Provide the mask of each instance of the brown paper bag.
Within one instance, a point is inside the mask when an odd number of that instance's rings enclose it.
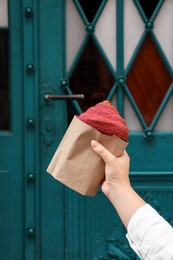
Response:
[[[80,120],[75,116],[74,117],[65,134],[48,167],[47,171],[56,179],[70,188],[78,192],[83,195],[90,196],[95,196],[99,188],[104,180],[105,175],[104,171],[105,169],[105,165],[103,161],[92,149],[90,144],[93,139],[98,141],[116,156],[120,156],[128,143],[115,136],[109,136],[102,134],[98,131]]]

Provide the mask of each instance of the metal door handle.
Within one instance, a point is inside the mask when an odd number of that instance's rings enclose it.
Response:
[[[85,98],[84,94],[80,94],[68,95],[53,95],[47,94],[43,97],[47,100],[55,100],[53,101],[60,100],[84,100]]]

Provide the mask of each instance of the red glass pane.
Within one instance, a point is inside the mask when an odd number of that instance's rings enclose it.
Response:
[[[136,103],[148,126],[150,125],[164,97],[172,81],[172,79],[167,70],[164,63],[159,54],[150,36],[148,35],[145,40],[137,56],[127,77],[127,84],[130,91]]]
[[[70,79],[70,88],[74,94],[81,94],[81,93],[85,95],[85,100],[79,101],[80,106],[84,111],[90,107],[101,101],[105,100],[114,83],[114,79],[97,48],[92,40],[90,39],[87,44]]]

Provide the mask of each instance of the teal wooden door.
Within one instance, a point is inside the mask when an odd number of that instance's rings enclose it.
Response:
[[[44,0],[40,2],[39,15],[39,28],[40,33],[39,37],[40,43],[40,118],[40,147],[41,169],[40,182],[41,186],[40,193],[41,197],[40,202],[40,225],[41,236],[40,253],[40,259],[65,259],[65,235],[66,221],[65,192],[64,187],[55,181],[46,171],[49,163],[67,127],[66,106],[65,101],[49,101],[44,98],[46,94],[55,95],[60,95],[64,94],[62,80],[65,74],[65,51],[64,46],[65,16],[65,3],[63,0],[59,1],[50,1]]]
[[[38,111],[39,105],[38,93],[39,91],[37,78],[38,70],[36,43],[36,39],[33,28],[37,28],[35,19],[33,22],[33,10],[37,10],[36,5],[29,4],[24,1],[0,1],[0,87],[0,145],[0,241],[1,246],[0,255],[0,260],[25,259],[39,259],[39,201],[40,197],[39,192],[39,154],[38,150],[39,137],[38,133],[39,125]]]
[[[137,259],[135,253],[131,250],[125,237],[126,231],[113,208],[100,190],[95,198],[84,197],[65,187],[46,173],[46,169],[74,114],[79,114],[92,105],[104,99],[110,99],[126,120],[130,131],[129,144],[127,149],[131,157],[131,178],[134,188],[150,203],[172,224],[173,220],[173,155],[172,151],[173,143],[173,100],[172,87],[173,72],[172,51],[173,36],[171,24],[173,11],[172,0],[160,1],[152,1],[149,6],[146,0],[108,0],[87,1],[79,0],[30,1],[20,0],[10,0],[8,4],[8,12],[0,7],[0,92],[1,96],[0,109],[0,240],[1,247],[0,259],[5,260],[41,260],[66,259],[70,260],[107,259]],[[45,94],[58,95],[85,94],[86,100],[60,101],[45,100]]]
[[[21,12],[16,8],[15,14],[10,12],[12,11],[5,1],[1,1],[0,10],[0,76],[0,134],[0,242],[1,246],[0,253],[0,259],[4,260],[7,259],[22,259],[23,255],[24,241],[23,231],[24,219],[23,211],[24,195],[23,183],[24,173],[24,167],[23,144],[22,139],[24,134],[23,125],[23,104],[21,88],[22,90],[22,73],[21,44],[20,32],[21,28],[20,20]],[[15,2],[19,7],[19,0]],[[12,23],[8,23],[10,19]]]
[[[167,39],[172,47],[173,37],[170,25],[171,13],[167,16],[167,23],[163,22],[164,13],[172,8],[172,1],[154,1],[152,5],[148,5],[145,1],[94,1],[68,0],[61,4],[59,0],[55,3],[53,12],[49,3],[44,2],[44,10],[42,14],[41,33],[41,51],[42,81],[41,88],[44,93],[57,94],[84,94],[86,99],[82,101],[62,102],[64,101],[48,101],[42,107],[42,160],[43,164],[42,189],[42,259],[137,259],[136,255],[130,248],[125,237],[126,232],[115,211],[100,190],[94,199],[83,197],[54,180],[44,172],[54,152],[74,114],[79,114],[90,106],[104,99],[110,99],[125,118],[130,130],[129,145],[127,149],[132,159],[131,168],[131,177],[133,185],[137,191],[172,223],[173,211],[172,203],[173,199],[173,156],[172,152],[173,138],[172,105],[172,52],[162,36],[165,26],[169,29],[169,35]],[[51,19],[47,19],[52,11]]]

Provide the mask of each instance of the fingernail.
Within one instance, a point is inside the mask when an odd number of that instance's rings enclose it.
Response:
[[[98,146],[98,142],[94,140],[91,141],[91,145],[94,149],[95,148]]]

